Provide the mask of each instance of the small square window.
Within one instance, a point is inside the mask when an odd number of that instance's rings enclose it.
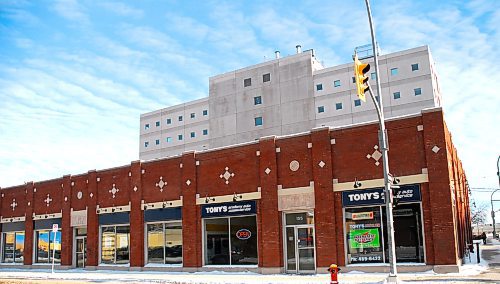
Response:
[[[357,107],[361,105],[361,100],[360,99],[356,99],[355,101],[354,99],[354,103],[355,107]]]
[[[172,137],[167,137],[166,140],[167,144],[168,143],[172,142]]]
[[[196,134],[195,136],[195,132],[191,132],[190,135],[191,138],[195,138]]]
[[[255,126],[259,126],[263,125],[263,121],[262,117],[256,117],[255,116],[254,121]]]
[[[244,79],[244,87],[252,86],[251,85],[251,78],[246,78],[248,79]]]
[[[418,71],[419,69],[419,64],[418,63],[416,64],[411,64],[411,67],[412,71]]]
[[[393,98],[396,99],[400,99],[400,92],[394,92],[393,94]]]
[[[183,121],[183,116],[178,116],[178,121]]]
[[[340,80],[335,80],[334,83],[334,87],[340,87],[341,85],[341,84]]]
[[[352,83],[356,83],[356,78],[354,77],[352,77]]]
[[[145,142],[144,143],[144,147],[147,148],[149,146],[149,142],[147,141]]]
[[[341,110],[342,108],[342,103],[336,103],[336,110]]]
[[[374,72],[372,73],[371,74],[371,80],[377,80],[376,73]]]
[[[422,94],[421,88],[415,88],[414,91],[414,95],[417,96]]]
[[[194,119],[195,117],[195,113],[191,113],[190,116],[191,119]]]
[[[158,127],[160,126],[160,121],[156,121],[155,126]]]
[[[322,84],[317,84],[316,86],[316,90],[319,91],[323,90]]]
[[[178,139],[179,141],[183,140],[183,135],[181,134],[178,135]]]
[[[203,135],[208,135],[208,129],[204,129],[203,131]]]
[[[171,124],[172,122],[171,118],[167,118],[166,122],[167,124]]]
[[[203,116],[207,116],[208,114],[208,110],[203,110]]]
[[[150,128],[150,124],[145,124],[144,129],[146,130]]]
[[[398,74],[398,68],[392,68],[391,71],[391,76],[394,76]]]
[[[158,139],[156,139],[155,142],[156,145],[159,145],[160,144],[160,140]]]
[[[257,96],[255,97],[254,98],[254,105],[258,105],[262,104],[262,100],[261,96]]]
[[[264,74],[263,77],[263,82],[269,82],[270,80],[270,73],[266,73],[268,74]]]
[[[319,106],[318,109],[318,113],[323,113],[325,111],[324,106]]]

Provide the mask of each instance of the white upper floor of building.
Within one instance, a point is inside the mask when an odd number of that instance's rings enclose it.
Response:
[[[356,94],[354,79],[353,63],[324,68],[316,58],[312,49],[302,52],[298,49],[297,54],[269,61],[209,78],[209,97],[143,114],[140,119],[140,159],[145,160],[176,155],[189,150],[203,150],[251,141],[267,135],[284,135],[307,131],[318,126],[340,126],[376,120],[377,117],[373,103],[368,97],[366,102],[360,101]],[[385,114],[387,118],[418,113],[424,108],[441,106],[441,97],[434,65],[428,45],[407,50],[379,56],[379,68]],[[370,71],[370,83],[376,91],[374,67]],[[373,65],[373,57],[362,60]]]

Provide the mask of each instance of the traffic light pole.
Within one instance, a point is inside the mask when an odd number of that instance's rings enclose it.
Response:
[[[378,101],[376,100],[369,83],[368,86],[369,92],[377,111],[379,122],[379,126],[380,130],[379,135],[379,142],[382,155],[384,180],[386,213],[387,217],[388,253],[389,257],[390,269],[388,280],[388,282],[398,282],[397,273],[396,260],[394,236],[393,197],[393,194],[391,188],[391,182],[389,178],[388,143],[387,132],[385,126],[385,121],[383,108],[381,86],[380,81],[378,61],[378,57],[374,25],[373,24],[369,0],[365,0],[370,27],[373,52],[375,69],[377,81],[377,87]]]

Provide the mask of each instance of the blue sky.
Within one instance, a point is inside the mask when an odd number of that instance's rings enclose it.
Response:
[[[314,48],[318,57],[326,67],[350,62],[353,48],[370,42],[364,1],[105,1],[68,0],[46,1],[18,1],[0,0],[0,165],[0,186],[4,187],[79,173],[127,164],[139,157],[139,117],[141,113],[208,96],[208,77],[271,59],[277,49],[284,56],[295,53],[295,44],[301,44],[304,49]],[[443,105],[447,122],[473,188],[499,188],[496,173],[496,160],[500,152],[500,101],[497,88],[493,83],[500,72],[500,2],[496,0],[456,1],[376,1],[371,2],[382,54],[428,44],[435,60],[443,96]],[[473,198],[489,202],[489,193],[473,189]]]

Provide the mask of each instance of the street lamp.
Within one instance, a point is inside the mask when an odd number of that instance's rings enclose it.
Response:
[[[495,217],[495,213],[493,203],[493,195],[496,191],[500,190],[500,188],[493,191],[490,198],[491,206],[491,214],[493,225],[493,237],[495,240],[496,236],[496,230]],[[499,187],[500,185],[500,165],[499,167],[500,160],[500,156],[499,154],[497,161],[497,175],[499,182]]]
[[[384,113],[382,101],[382,95],[379,72],[377,46],[375,32],[375,28],[373,24],[369,0],[365,0],[370,28],[373,53],[374,57],[374,62],[377,81],[377,87],[378,101],[376,100],[368,81],[368,89],[377,111],[379,122],[379,141],[382,155],[384,180],[386,211],[387,219],[388,251],[390,268],[388,282],[397,282],[398,280],[397,276],[396,259],[394,236],[393,197],[393,193],[391,188],[392,182],[392,178],[389,173],[388,148],[388,140],[385,125]]]

